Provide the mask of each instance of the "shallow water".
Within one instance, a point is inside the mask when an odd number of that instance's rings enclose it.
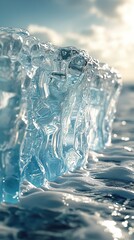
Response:
[[[118,107],[116,117],[114,124],[112,139],[112,146],[104,151],[103,154],[89,158],[88,164],[84,168],[68,174],[57,179],[57,181],[48,185],[48,188],[36,189],[26,183],[24,186],[24,194],[21,199],[21,201],[17,206],[5,205],[0,205],[0,240],[14,240],[18,239],[39,240],[53,239],[62,240],[80,240],[84,239],[89,240],[116,240],[120,239],[127,240],[134,240],[134,109],[133,105],[134,99],[134,86],[124,86],[118,103]]]

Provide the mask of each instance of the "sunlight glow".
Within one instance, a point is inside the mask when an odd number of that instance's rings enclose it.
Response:
[[[117,240],[122,238],[122,234],[121,229],[116,226],[116,222],[115,222],[111,220],[105,220],[107,221],[103,221],[101,224],[101,225],[106,227],[110,233],[112,233],[114,240]]]
[[[132,0],[128,1],[127,1],[125,5],[123,5],[119,11],[121,13],[122,17],[124,31],[124,35],[123,39],[125,45],[125,43],[127,44],[132,43],[133,45],[134,41],[134,29],[133,25],[134,21],[134,1]]]

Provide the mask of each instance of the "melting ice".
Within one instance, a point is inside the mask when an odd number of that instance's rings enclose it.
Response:
[[[100,152],[106,146],[110,144],[111,138],[112,123],[114,118],[116,103],[120,91],[121,85],[120,76],[111,68],[106,64],[101,63],[91,57],[85,52],[72,47],[56,47],[49,43],[41,43],[35,37],[30,36],[28,32],[21,29],[1,28],[0,31],[0,202],[17,202],[21,183],[25,180],[31,183],[37,187],[44,185],[47,180],[51,181],[65,172],[72,171],[86,162],[90,150]]]

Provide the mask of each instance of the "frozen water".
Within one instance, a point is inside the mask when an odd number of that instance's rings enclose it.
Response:
[[[71,171],[82,165],[88,158],[89,151],[95,151],[99,152],[106,146],[110,144],[111,138],[112,123],[114,118],[116,102],[121,88],[120,76],[111,68],[106,64],[100,63],[89,56],[84,52],[72,47],[56,47],[49,43],[45,44],[40,43],[37,39],[29,35],[29,33],[21,29],[1,28],[0,31],[0,161],[0,201],[12,202],[16,202],[18,199],[20,185],[25,179],[37,187],[42,186],[48,180],[53,180],[58,176],[69,170]]]

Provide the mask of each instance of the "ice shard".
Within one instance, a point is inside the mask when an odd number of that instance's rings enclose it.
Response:
[[[117,100],[121,87],[121,81],[118,73],[107,65],[96,60],[91,57],[85,52],[74,47],[57,47],[49,43],[42,43],[34,37],[30,36],[28,32],[21,29],[1,28],[0,31],[0,202],[17,202],[21,184],[25,179],[37,187],[44,185],[46,180],[53,180],[67,171],[71,171],[84,164],[88,157],[89,151],[95,151],[99,152],[103,150],[105,146],[109,145],[111,140],[112,123],[114,118]]]

